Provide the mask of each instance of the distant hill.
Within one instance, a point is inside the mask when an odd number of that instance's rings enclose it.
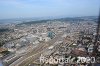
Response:
[[[86,20],[92,20],[97,21],[97,18],[99,17],[95,16],[85,16],[81,17],[62,17],[64,18],[58,17],[44,17],[34,18],[36,17],[32,18],[20,18],[6,19],[0,19],[0,24],[5,24],[14,23],[20,25],[25,24],[29,25],[30,24],[43,23],[47,22],[48,21],[53,21],[54,20],[66,22],[67,21],[73,22],[74,20],[74,22]]]
[[[85,21],[89,20],[90,21],[97,21],[97,18],[99,17],[93,16],[86,16],[82,17],[76,17],[64,18],[53,19],[49,19],[39,20],[29,21],[25,21],[19,24],[17,24],[17,26],[20,25],[24,25],[22,24],[26,25],[29,25],[39,23],[45,23],[49,21],[55,21],[68,22],[66,21],[74,22]]]

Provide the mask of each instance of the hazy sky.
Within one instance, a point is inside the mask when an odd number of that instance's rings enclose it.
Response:
[[[65,17],[74,16],[94,16],[98,15],[100,4],[100,0],[0,0],[0,19],[13,18],[28,17],[40,17],[55,16],[53,17],[58,16],[67,16]]]

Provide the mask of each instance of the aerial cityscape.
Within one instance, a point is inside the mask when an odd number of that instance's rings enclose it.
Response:
[[[16,0],[15,1],[11,0],[8,1],[6,0],[2,1],[0,1],[0,11],[1,9],[0,16],[0,66],[100,66],[100,13],[99,8],[96,7],[99,6],[98,2],[100,2],[99,0],[93,1],[86,0],[82,1],[78,0],[77,2],[72,0],[58,0],[52,1],[54,0],[49,1],[45,0],[28,0],[30,1]],[[55,7],[56,9],[57,7],[59,11],[56,11]],[[67,6],[65,3],[65,2],[68,4]],[[78,7],[77,4],[81,6]],[[32,9],[33,11],[31,12],[30,10]],[[74,12],[71,10],[75,10]],[[66,8],[62,7],[65,6]],[[72,3],[75,2],[75,4]],[[42,9],[43,7],[44,9],[44,10]],[[8,9],[8,11],[5,10]],[[94,4],[96,5],[91,5]],[[71,9],[68,8],[70,7]],[[82,9],[83,6],[83,11]],[[89,8],[92,7],[94,8]],[[37,9],[39,8],[40,10]],[[52,9],[53,7],[53,10],[50,9]],[[90,9],[85,9],[88,8]],[[76,3],[76,7],[75,5]],[[70,16],[69,14],[70,12]]]

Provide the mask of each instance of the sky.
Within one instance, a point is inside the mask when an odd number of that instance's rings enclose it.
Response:
[[[0,19],[16,18],[20,18],[35,17],[50,17],[48,16],[53,17],[63,16],[70,17],[89,16],[98,16],[100,5],[100,0],[0,0]]]

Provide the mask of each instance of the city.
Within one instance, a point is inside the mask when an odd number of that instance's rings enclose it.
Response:
[[[0,0],[0,66],[100,66],[100,1],[98,0],[72,0]]]
[[[0,53],[1,51],[0,57],[3,57],[3,64],[6,66],[26,66],[39,65],[43,65],[47,64],[50,65],[47,63],[39,63],[39,59],[41,55],[41,54],[46,57],[49,58],[51,57],[49,56],[58,57],[71,57],[69,56],[76,57],[80,56],[83,57],[89,57],[94,55],[92,54],[94,49],[93,48],[95,40],[96,33],[96,29],[98,24],[96,23],[97,19],[97,17],[94,17],[94,19],[90,17],[86,17],[89,19],[86,19],[83,17],[78,18],[80,19],[72,18],[69,20],[66,19],[68,18],[63,18],[67,20],[63,20],[61,19],[47,20],[42,20],[45,22],[41,23],[28,22],[17,24],[9,24],[5,26],[3,26],[6,30],[1,32],[1,36],[3,40],[3,42],[1,39],[1,43],[5,42],[5,43],[0,49],[1,49]],[[56,65],[60,66],[65,64],[67,65],[72,63],[64,63],[62,64],[53,64],[51,65]],[[96,62],[100,63],[100,58],[98,55],[98,60],[97,58]],[[98,44],[98,50],[100,53],[100,44]],[[71,64],[75,64],[77,63],[73,63]],[[7,30],[8,28],[8,31],[5,31]],[[99,38],[98,42],[100,40]]]

